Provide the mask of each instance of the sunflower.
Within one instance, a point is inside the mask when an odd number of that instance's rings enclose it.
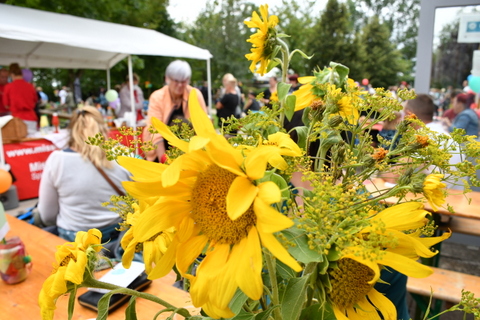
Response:
[[[312,90],[314,85],[310,84],[317,78],[313,76],[308,76],[306,77],[302,77],[298,78],[298,82],[303,85],[299,89],[292,93],[296,96],[296,100],[295,111],[298,111],[310,106],[315,99],[320,99],[314,95]]]
[[[341,117],[351,125],[355,125],[357,122],[359,118],[359,113],[357,109],[352,105],[353,98],[349,96],[345,96],[341,98],[340,98],[338,102],[339,108],[340,108],[339,112],[338,112]]]
[[[274,59],[273,54],[276,44],[276,32],[275,28],[278,23],[278,17],[274,15],[268,17],[268,5],[261,5],[260,8],[261,19],[255,11],[253,12],[251,20],[243,22],[250,28],[258,28],[258,31],[254,34],[246,41],[252,43],[251,53],[244,55],[247,59],[252,61],[249,69],[254,73],[256,72],[263,75],[267,72],[267,68],[271,59]],[[260,62],[260,66],[257,70],[257,63]]]
[[[136,204],[132,205],[135,211],[134,213],[129,213],[126,222],[130,227],[122,238],[121,243],[122,247],[125,251],[122,257],[122,264],[127,268],[129,268],[136,252],[142,248],[146,272],[150,273],[152,269],[165,253],[172,242],[175,230],[173,227],[166,230],[155,235],[141,243],[135,240],[133,236],[133,231],[139,216],[147,207],[146,202],[141,202],[140,206]]]
[[[440,182],[444,175],[442,174],[429,174],[424,181],[423,186],[423,192],[431,206],[434,211],[437,211],[439,206],[443,205],[445,202],[445,196],[444,191],[446,187],[446,183]]]
[[[124,182],[125,189],[138,200],[155,201],[139,215],[132,232],[134,241],[141,244],[156,235],[173,227],[177,229],[174,238],[166,251],[149,274],[150,279],[161,277],[168,273],[175,263],[180,273],[191,281],[190,291],[194,305],[202,308],[213,318],[234,316],[227,306],[238,287],[251,299],[259,299],[263,292],[262,272],[262,246],[266,248],[277,258],[295,270],[300,271],[300,266],[275,237],[273,233],[289,228],[294,222],[271,206],[281,201],[281,193],[278,186],[270,181],[260,183],[255,181],[264,177],[268,165],[284,171],[288,166],[282,155],[301,156],[300,149],[293,148],[284,135],[273,135],[271,143],[267,140],[247,153],[241,148],[235,148],[222,136],[217,134],[209,118],[201,109],[192,90],[189,99],[191,118],[196,135],[188,142],[176,138],[166,125],[156,119],[151,119],[156,128],[170,143],[185,153],[171,162],[168,166],[133,158],[121,157],[118,162],[133,174],[134,182]],[[189,268],[198,256],[203,253],[205,257],[197,268],[195,276],[189,273]]]
[[[382,319],[376,310],[380,310],[384,319],[397,320],[396,309],[392,302],[373,287],[380,278],[380,272],[383,267],[388,267],[408,276],[415,277],[427,277],[433,272],[429,267],[416,261],[420,257],[433,257],[437,252],[431,251],[430,247],[448,238],[451,233],[446,233],[438,237],[423,237],[418,229],[424,226],[429,221],[426,217],[429,213],[423,209],[423,204],[416,202],[410,202],[393,206],[382,211],[370,218],[371,225],[363,229],[358,235],[360,239],[374,238],[379,239],[376,250],[370,247],[359,245],[345,248],[341,253],[341,258],[337,261],[337,265],[329,271],[329,275],[332,288],[329,295],[336,318],[340,320],[351,319]],[[404,232],[409,230],[418,230],[408,234]]]
[[[59,246],[55,255],[56,260],[56,264],[52,273],[45,281],[39,295],[39,303],[41,310],[41,315],[43,320],[49,319],[53,319],[55,307],[55,303],[57,298],[71,290],[71,284],[79,285],[83,282],[85,270],[87,266],[88,260],[87,256],[89,251],[98,252],[103,248],[99,245],[102,237],[101,232],[97,229],[91,229],[87,232],[79,231],[76,236],[75,242],[68,242],[63,245]]]

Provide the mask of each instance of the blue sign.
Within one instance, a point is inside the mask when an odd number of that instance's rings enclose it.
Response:
[[[467,24],[467,28],[466,32],[480,32],[480,21],[469,21]]]

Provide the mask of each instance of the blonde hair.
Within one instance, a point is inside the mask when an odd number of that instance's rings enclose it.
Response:
[[[108,137],[108,126],[106,125],[102,115],[95,107],[86,106],[82,109],[76,110],[73,115],[69,126],[70,136],[68,144],[70,148],[79,153],[83,158],[92,162],[95,166],[103,168],[111,168],[112,164],[106,158],[104,150],[97,146],[88,145],[86,142],[89,137],[93,137],[99,133],[107,139]]]

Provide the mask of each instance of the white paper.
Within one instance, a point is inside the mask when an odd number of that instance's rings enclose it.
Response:
[[[129,269],[125,269],[121,263],[118,264],[99,279],[97,280],[104,282],[116,285],[122,287],[126,287],[132,283],[145,269],[144,263],[132,261],[131,265]],[[90,290],[102,293],[106,293],[110,291],[106,289],[90,288],[88,289]]]

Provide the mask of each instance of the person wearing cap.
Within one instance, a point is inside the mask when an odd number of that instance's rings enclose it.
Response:
[[[188,100],[191,90],[196,90],[198,102],[204,111],[207,112],[206,104],[200,91],[189,85],[192,72],[190,66],[186,61],[180,60],[175,60],[168,65],[166,70],[165,77],[166,85],[160,89],[153,92],[149,99],[149,106],[146,123],[143,133],[143,141],[150,141],[158,147],[156,149],[146,153],[146,159],[150,161],[161,161],[162,157],[169,146],[166,140],[163,139],[161,135],[157,134],[152,135],[148,130],[152,123],[151,119],[155,117],[167,125],[173,125],[176,118],[186,122],[190,119],[190,113],[188,104]]]

